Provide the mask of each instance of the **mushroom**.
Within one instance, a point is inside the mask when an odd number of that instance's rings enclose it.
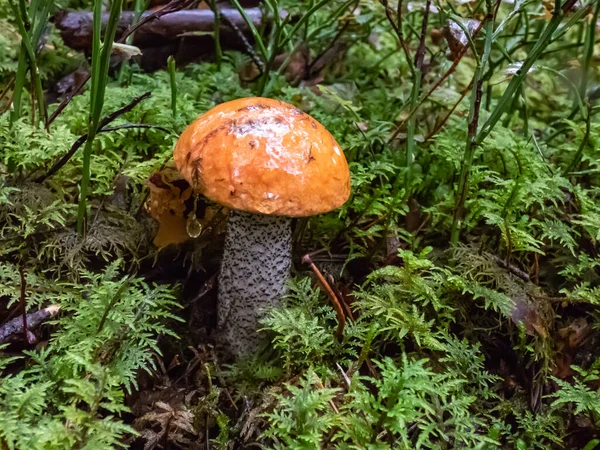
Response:
[[[265,308],[277,306],[285,293],[292,263],[291,256],[292,239],[291,220],[295,217],[305,217],[327,212],[343,205],[350,196],[350,177],[348,165],[343,152],[331,134],[315,119],[292,105],[277,100],[262,98],[245,98],[221,104],[201,116],[181,134],[174,151],[174,160],[182,176],[197,190],[209,199],[230,209],[222,263],[218,281],[218,314],[217,329],[218,339],[230,353],[237,357],[246,356],[257,349],[262,340],[258,332]]]

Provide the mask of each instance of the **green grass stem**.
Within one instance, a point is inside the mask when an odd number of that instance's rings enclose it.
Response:
[[[167,64],[169,75],[170,80],[171,96],[171,106],[173,118],[176,118],[177,114],[177,93],[176,70],[176,64],[175,59],[172,55],[168,57]]]
[[[82,176],[80,190],[77,219],[77,232],[83,235],[87,206],[87,199],[90,176],[91,155],[94,141],[97,132],[104,101],[105,88],[108,81],[108,73],[112,48],[121,11],[123,0],[114,0],[111,6],[110,14],[104,37],[104,44],[100,42],[102,13],[102,2],[95,2],[93,24],[92,63],[90,102],[90,113],[88,121],[88,137],[85,144],[83,158]]]

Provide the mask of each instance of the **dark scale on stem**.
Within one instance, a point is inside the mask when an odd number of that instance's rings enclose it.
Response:
[[[196,190],[203,189],[204,185],[202,178],[202,160],[199,156],[193,163],[192,168],[193,180],[194,184],[193,188]]]

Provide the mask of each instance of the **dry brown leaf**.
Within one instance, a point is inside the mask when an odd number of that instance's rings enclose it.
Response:
[[[169,403],[158,401],[155,404],[155,409],[147,413],[134,422],[138,428],[144,427],[141,436],[145,441],[144,450],[152,450],[160,446],[161,441],[165,440],[178,445],[182,444],[188,446],[193,442],[189,435],[196,436],[197,433],[193,426],[194,414],[181,404],[174,406]],[[156,432],[157,426],[161,428]]]
[[[469,44],[467,36],[461,27],[454,21],[449,21],[448,25],[442,28],[441,31],[448,44],[448,49],[446,55],[448,60],[454,60],[464,49]],[[468,31],[471,38],[474,35],[475,31],[479,28],[480,22],[473,19],[469,19],[462,22],[463,27]]]
[[[545,339],[548,335],[544,321],[540,312],[534,303],[527,298],[524,294],[520,296],[511,296],[511,298],[514,302],[514,308],[511,315],[511,320],[518,325],[523,324],[525,329],[526,334],[533,336],[536,333]]]

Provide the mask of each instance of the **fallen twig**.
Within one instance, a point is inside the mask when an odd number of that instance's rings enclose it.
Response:
[[[239,38],[247,52],[250,56],[257,67],[261,76],[264,69],[264,63],[258,56],[254,50],[254,47],[250,43],[236,22],[227,14],[222,11],[222,9],[216,6],[217,11],[224,23],[226,23],[236,34]]]
[[[335,286],[333,277],[331,274],[327,274],[332,289],[336,295],[336,297],[340,300],[340,304],[342,305],[345,315],[345,316],[349,318],[352,323],[355,320],[350,306],[346,301],[341,291]]]
[[[396,14],[397,16],[397,21],[394,21],[393,16],[394,12],[389,6],[387,0],[379,0],[385,9],[387,19],[396,34],[402,49],[405,55],[406,61],[410,64],[411,60],[410,53],[408,46],[403,36],[402,27],[402,14],[401,16],[402,1],[398,1],[398,6]]]
[[[56,305],[52,305],[37,311],[27,314],[25,318],[18,317],[11,320],[5,324],[0,328],[0,344],[5,343],[23,334],[26,330],[30,331],[36,328],[45,321],[52,318],[57,315],[60,310],[60,306]]]
[[[155,47],[170,41],[174,41],[183,36],[192,36],[198,33],[209,33],[214,31],[214,13],[209,9],[177,10],[173,7],[168,10],[147,11],[142,14],[140,22],[130,27],[134,17],[134,11],[122,11],[117,31],[118,42],[124,42],[125,38],[135,32],[133,44],[138,47]],[[92,13],[88,11],[63,11],[55,14],[54,21],[66,45],[76,50],[85,51],[91,49],[92,25]],[[231,8],[219,8],[220,17],[227,23],[232,23],[237,30],[247,30],[247,26],[239,12]],[[257,27],[262,23],[263,15],[259,8],[249,8],[244,11]],[[103,17],[103,22],[109,18]],[[227,31],[224,26],[221,31]],[[181,5],[178,9],[182,9]]]
[[[51,167],[47,173],[35,179],[34,181],[40,183],[52,176],[60,170],[71,158],[82,145],[86,142],[88,134],[86,133],[78,138],[67,153]],[[118,129],[117,127],[109,128],[104,128],[110,123],[120,116],[130,111],[142,101],[150,97],[152,92],[146,92],[146,93],[133,99],[129,104],[110,114],[100,121],[98,129],[98,133]],[[123,125],[121,128],[125,128]]]
[[[552,303],[586,303],[586,299],[581,299],[570,297],[555,297],[551,296],[535,295],[529,294],[530,297],[536,300],[543,300]]]
[[[337,316],[338,320],[338,327],[336,331],[336,336],[339,340],[342,337],[346,319],[341,305],[339,300],[333,291],[331,287],[320,271],[316,266],[312,260],[310,254],[303,255],[302,262],[308,265],[315,274],[322,288],[326,291],[329,296],[331,300]]]
[[[503,259],[498,257],[492,254],[491,257],[496,264],[507,270],[514,275],[528,282],[530,281],[530,275],[525,272],[519,268],[511,264],[507,264]]]

